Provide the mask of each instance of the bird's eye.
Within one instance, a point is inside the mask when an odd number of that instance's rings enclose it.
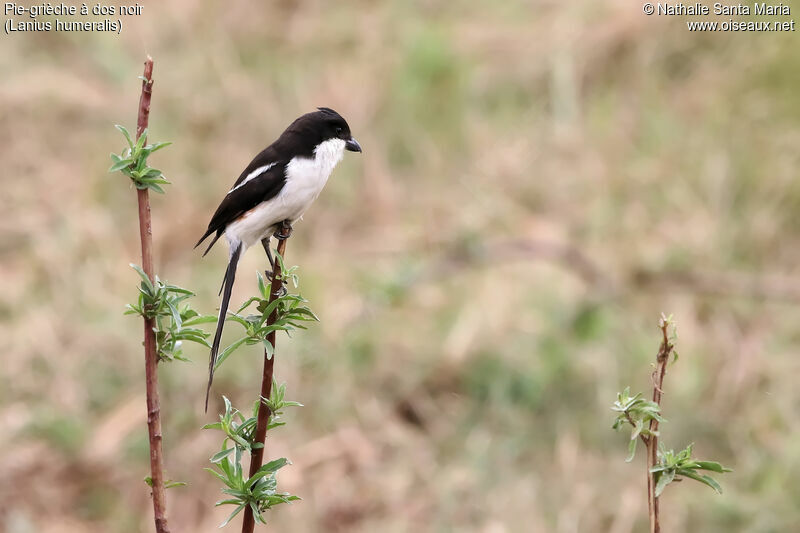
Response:
[[[339,126],[338,125],[335,129],[337,135],[339,135],[343,132],[343,128]]]

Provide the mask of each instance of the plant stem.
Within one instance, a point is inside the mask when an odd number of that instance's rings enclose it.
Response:
[[[274,362],[276,353],[276,331],[268,333],[267,339],[273,348],[273,355],[269,357],[267,351],[264,352],[264,363],[260,395],[260,404],[258,412],[256,429],[254,442],[264,444],[271,412],[264,403],[264,399],[269,399],[272,387]],[[278,298],[283,288],[282,273],[280,263],[276,257],[271,278],[269,304]],[[253,476],[263,464],[264,447],[252,449],[249,471],[249,476]],[[251,509],[248,505],[244,510],[244,514],[242,526],[242,533],[253,533],[255,525],[254,517]],[[284,238],[279,239],[277,250],[280,257],[284,257],[286,244],[289,234],[286,226],[281,224],[279,234]],[[278,311],[276,307],[268,318],[267,325],[273,325],[276,319]]]
[[[660,533],[659,510],[659,501],[655,494],[655,474],[650,470],[657,465],[658,438],[657,434],[659,423],[657,419],[651,419],[649,427],[651,434],[645,441],[647,448],[647,475],[648,497],[648,509],[651,533]],[[660,408],[663,391],[663,383],[670,354],[673,348],[668,339],[668,331],[669,324],[668,320],[662,318],[660,325],[663,338],[657,357],[656,367],[653,373],[653,400]]]
[[[145,373],[146,381],[147,421],[149,434],[150,462],[155,529],[159,533],[169,533],[166,515],[166,498],[163,473],[162,438],[158,384],[155,322],[153,318],[144,318]],[[142,255],[142,269],[154,283],[151,214],[148,189],[137,189],[140,234]],[[136,136],[137,141],[148,126],[153,80],[152,81],[153,61],[149,55],[145,61],[138,115]]]

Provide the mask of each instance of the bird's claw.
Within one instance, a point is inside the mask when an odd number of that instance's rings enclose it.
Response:
[[[287,239],[292,235],[293,229],[291,223],[287,220],[283,220],[278,230],[274,233],[274,237],[279,240],[283,240]]]

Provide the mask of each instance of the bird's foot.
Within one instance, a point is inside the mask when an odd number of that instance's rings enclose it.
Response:
[[[278,230],[274,233],[274,237],[279,240],[284,240],[288,238],[292,235],[293,229],[291,224],[287,219],[281,222]]]

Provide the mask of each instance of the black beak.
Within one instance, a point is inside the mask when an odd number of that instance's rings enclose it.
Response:
[[[345,148],[346,150],[354,152],[362,152],[362,149],[359,143],[351,136],[349,140],[346,141]]]

